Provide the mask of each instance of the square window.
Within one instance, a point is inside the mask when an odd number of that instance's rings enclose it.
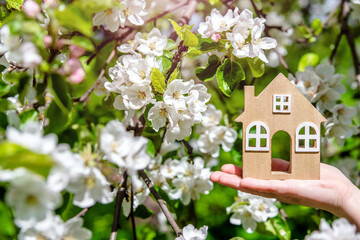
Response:
[[[291,113],[291,95],[279,94],[274,94],[273,97],[273,113]]]
[[[310,139],[309,142],[309,147],[312,148],[316,148],[316,139]]]
[[[266,139],[265,138],[261,138],[260,141],[260,147],[266,147],[267,146]]]
[[[254,138],[249,138],[249,147],[256,147],[256,139]]]
[[[303,139],[299,139],[299,148],[305,148],[305,140]]]

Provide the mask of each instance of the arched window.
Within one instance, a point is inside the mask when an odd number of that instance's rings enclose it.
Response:
[[[246,145],[245,150],[248,151],[269,151],[269,131],[270,133],[268,126],[264,123],[260,121],[255,121],[248,125],[247,129],[246,130]]]
[[[296,130],[296,152],[319,152],[320,146],[320,133],[319,129],[314,123],[308,122],[304,122],[299,125]]]

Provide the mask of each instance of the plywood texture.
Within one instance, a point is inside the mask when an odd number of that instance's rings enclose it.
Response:
[[[305,122],[310,122],[315,124],[319,130],[321,123],[327,121],[318,111],[294,86],[283,74],[279,74],[258,96],[255,96],[254,86],[245,86],[245,100],[244,111],[241,115],[237,117],[235,121],[243,123],[243,177],[249,177],[261,179],[319,179],[320,175],[320,151],[312,152],[296,152],[295,148],[296,140],[296,130],[299,125]],[[274,134],[279,131],[286,131],[290,136],[290,167],[289,172],[271,172],[271,145],[269,151],[247,151],[245,146],[247,126],[255,121],[260,121],[265,123],[270,129],[268,144],[271,144],[271,140]],[[274,113],[274,95],[291,95],[291,109],[290,113]],[[316,144],[320,144],[319,140]]]

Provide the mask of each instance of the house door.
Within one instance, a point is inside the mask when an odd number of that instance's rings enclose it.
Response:
[[[283,131],[277,131],[273,136],[271,140],[271,155],[272,159],[275,158],[282,159],[290,162],[291,154],[290,156],[291,148],[291,140],[290,136],[287,132]],[[278,167],[280,166],[273,161],[271,171],[279,171]],[[291,173],[290,168],[291,170],[290,166],[288,169],[280,169],[284,172]]]

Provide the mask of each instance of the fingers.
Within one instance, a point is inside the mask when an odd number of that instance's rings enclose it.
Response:
[[[235,175],[242,176],[242,168],[232,164],[227,164],[222,166],[221,171],[229,174],[233,174]]]
[[[272,171],[288,171],[290,164],[289,162],[284,160],[280,159],[273,158],[272,161]]]
[[[211,173],[210,180],[212,181],[237,190],[244,192],[269,198],[276,198],[275,194],[270,193],[257,191],[256,189],[252,189],[244,187],[242,184],[243,179],[240,176],[223,172],[218,171]]]
[[[239,189],[239,188],[241,181],[241,177],[233,174],[229,174],[224,172],[222,172],[216,171],[218,172],[213,172],[210,177],[210,180],[214,182],[216,182],[225,186],[231,187],[231,188],[235,189]]]

